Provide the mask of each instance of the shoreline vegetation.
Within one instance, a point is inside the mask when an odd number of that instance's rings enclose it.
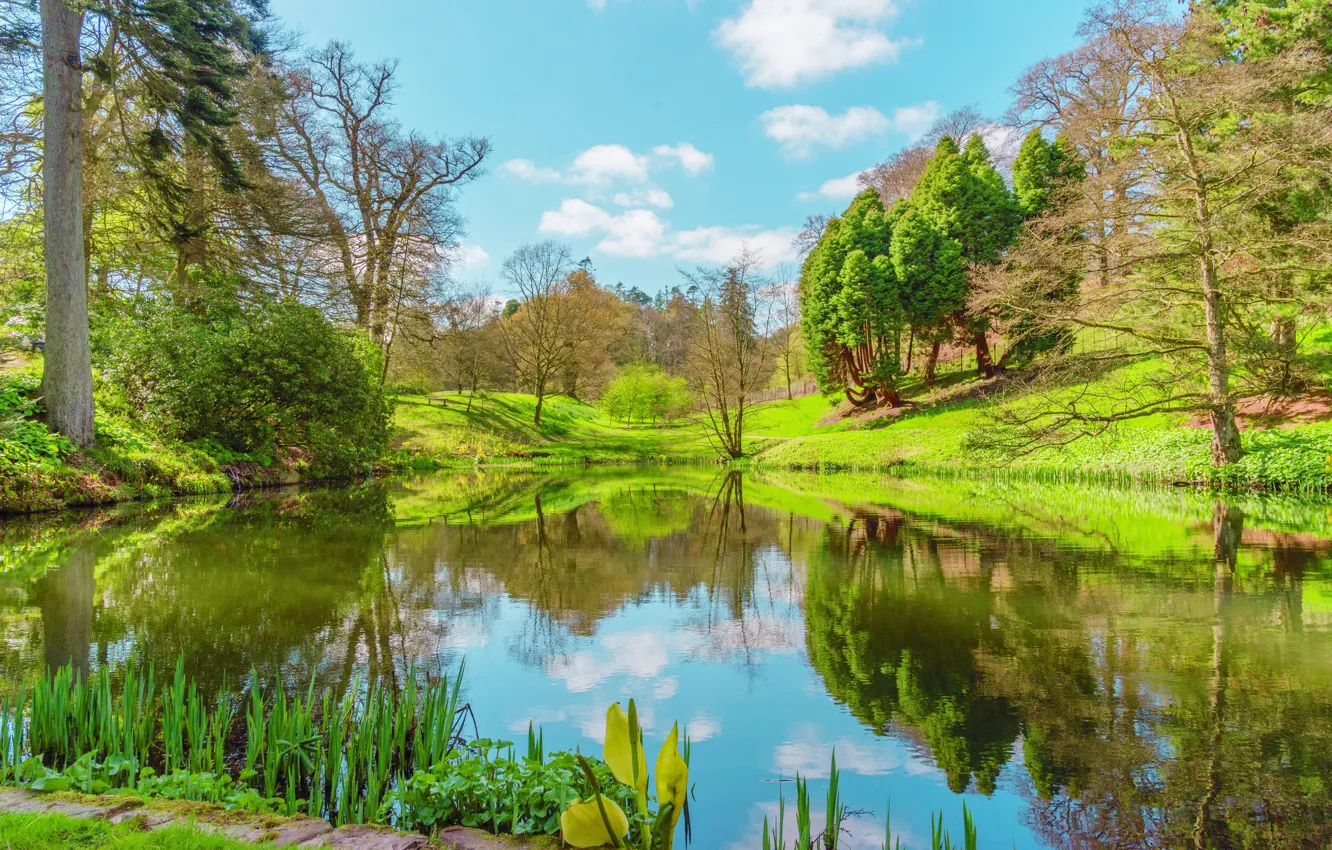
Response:
[[[1332,154],[1332,46],[1324,3],[1301,0],[1279,14],[1224,0],[1193,4],[1181,15],[1152,0],[1090,6],[1069,51],[1031,64],[1012,84],[1013,102],[1002,122],[966,106],[939,117],[906,147],[861,172],[841,214],[812,214],[787,245],[739,243],[680,273],[675,285],[604,277],[579,243],[549,240],[514,246],[497,266],[500,294],[461,279],[467,234],[458,202],[497,166],[490,137],[421,134],[394,111],[395,62],[357,56],[349,44],[309,45],[238,0],[198,0],[219,25],[162,40],[173,4],[136,16],[115,5],[70,11],[57,3],[15,10],[5,56],[12,134],[0,243],[8,246],[0,286],[0,514],[477,464],[739,463],[782,469],[1015,477],[1322,492],[1332,485]]]
[[[539,847],[558,837],[559,846],[670,850],[699,788],[689,780],[690,739],[676,724],[666,736],[649,774],[649,755],[634,700],[608,708],[602,759],[568,751],[546,751],[543,732],[529,724],[525,745],[481,737],[471,706],[462,699],[462,674],[431,676],[414,669],[392,684],[354,679],[341,695],[261,681],[257,672],[210,697],[186,676],[183,655],[170,676],[131,661],[85,674],[71,666],[48,671],[13,697],[0,698],[0,838],[12,846],[37,846],[35,835],[66,847],[81,818],[104,821],[79,846],[117,846],[114,835],[166,829],[151,846],[181,846],[202,835],[204,846],[225,850],[245,843],[281,846],[342,835],[350,848],[367,827],[426,836],[443,847]],[[816,825],[806,776],[794,774],[795,848],[837,847],[850,820],[870,813],[849,811],[840,795],[836,750],[831,755],[824,823]],[[771,826],[765,816],[760,839],[765,850],[788,850],[786,817]],[[964,802],[960,848],[975,850],[978,834]],[[953,846],[941,812],[931,816],[934,847]],[[386,848],[407,850],[421,841],[385,833]],[[894,847],[891,816],[885,816],[883,847]],[[778,811],[786,811],[786,793],[779,793]]]
[[[704,425],[687,417],[668,423],[626,425],[612,420],[602,409],[562,396],[545,398],[542,426],[532,424],[533,395],[496,392],[399,393],[393,401],[388,449],[376,460],[339,475],[317,472],[309,457],[294,452],[278,458],[233,453],[207,441],[188,443],[165,440],[137,427],[132,419],[111,416],[100,419],[98,447],[77,451],[49,433],[32,415],[11,422],[0,460],[0,514],[21,514],[120,502],[236,492],[284,485],[346,482],[374,475],[496,467],[527,468],[604,465],[714,465],[719,462]],[[1252,416],[1241,433],[1245,453],[1240,462],[1217,470],[1210,464],[1210,432],[1183,416],[1156,416],[1060,447],[1045,448],[1020,458],[994,459],[968,449],[968,436],[997,408],[1014,404],[996,383],[960,369],[940,372],[938,390],[909,386],[904,408],[864,411],[818,394],[766,402],[751,409],[745,458],[724,462],[769,470],[878,473],[903,479],[915,476],[1169,486],[1322,493],[1332,485],[1332,403],[1320,394]],[[34,371],[6,373],[0,380],[0,406],[23,412],[23,400],[37,385]]]

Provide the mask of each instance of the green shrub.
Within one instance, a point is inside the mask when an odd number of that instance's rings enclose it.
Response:
[[[379,386],[379,351],[365,336],[334,327],[314,308],[289,300],[271,300],[241,305],[224,298],[198,311],[183,309],[161,300],[141,299],[131,303],[107,328],[106,378],[123,394],[128,413],[163,437],[267,461],[283,451],[301,458],[312,472],[337,475],[367,466],[383,454],[387,438],[388,405]]]
[[[611,419],[631,424],[635,422],[650,423],[678,418],[687,412],[690,402],[685,380],[668,375],[657,366],[649,364],[631,364],[624,367],[607,387],[599,404]]]

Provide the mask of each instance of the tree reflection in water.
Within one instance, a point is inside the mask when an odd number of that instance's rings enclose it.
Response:
[[[1005,503],[1002,520],[987,520],[958,509],[893,508],[785,489],[760,476],[701,470],[660,474],[631,471],[549,476],[496,473],[249,497],[223,510],[176,506],[130,520],[80,520],[64,532],[6,533],[10,583],[0,582],[6,676],[42,665],[117,663],[138,654],[164,668],[181,653],[207,689],[242,678],[250,668],[341,689],[359,674],[393,681],[413,664],[450,668],[507,611],[520,610],[521,624],[504,633],[506,664],[555,676],[613,618],[633,618],[640,608],[675,612],[673,645],[689,661],[730,664],[757,682],[773,654],[804,652],[827,693],[876,735],[904,740],[937,766],[953,793],[1021,794],[1026,824],[1050,847],[1316,847],[1332,845],[1332,625],[1307,589],[1328,587],[1332,534],[1248,514],[1237,505],[1191,503],[1176,542],[1157,547],[1077,521],[1086,493],[1071,489],[1062,508],[1046,493]],[[48,552],[46,567],[27,569],[15,552]]]

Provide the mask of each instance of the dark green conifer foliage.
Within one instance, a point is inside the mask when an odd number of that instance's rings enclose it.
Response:
[[[930,331],[946,325],[950,317],[966,305],[967,283],[961,245],[956,240],[946,236],[931,218],[911,204],[897,204],[904,208],[894,229],[891,246],[891,260],[902,296],[906,317],[919,336],[928,336]]]
[[[1039,129],[1033,129],[1025,137],[1013,166],[1013,190],[1019,210],[1024,218],[1029,218],[1045,213],[1053,203],[1052,192],[1061,184],[1082,179],[1085,171],[1076,153],[1061,136],[1052,142],[1046,140]]]
[[[137,78],[142,92],[140,106],[153,117],[152,125],[136,142],[135,153],[162,190],[172,197],[182,191],[179,179],[165,167],[169,158],[187,145],[205,153],[214,166],[223,189],[234,190],[245,185],[242,169],[223,131],[237,122],[236,85],[266,55],[266,35],[257,24],[267,17],[267,0],[94,0],[86,6],[89,14],[101,16],[113,25],[127,69],[108,68],[101,56],[90,58],[91,73],[109,82],[118,74],[128,73]]]
[[[842,391],[856,404],[879,399],[895,405],[901,401],[895,384],[901,372],[901,347],[906,318],[900,290],[889,255],[893,235],[877,192],[869,188],[855,199],[841,218],[830,221],[821,239],[803,265],[801,280],[802,327],[810,364],[822,388],[828,392]]]

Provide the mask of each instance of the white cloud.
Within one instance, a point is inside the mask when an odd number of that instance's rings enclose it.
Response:
[[[558,211],[547,211],[543,213],[539,228],[541,233],[563,236],[585,236],[608,227],[612,216],[600,208],[580,199],[565,199]]]
[[[635,154],[623,144],[595,145],[580,153],[573,162],[569,179],[573,182],[602,185],[618,180],[633,182],[645,182],[648,178],[649,161],[646,157]]]
[[[481,246],[470,243],[464,242],[458,245],[455,262],[455,268],[459,270],[472,269],[484,266],[489,262],[490,256]]]
[[[769,110],[760,116],[766,135],[780,143],[785,154],[795,157],[811,156],[817,147],[839,148],[883,132],[891,126],[889,119],[875,108],[862,106],[852,107],[840,115],[833,115],[820,107],[805,105],[788,105]]]
[[[790,228],[767,230],[757,227],[710,227],[676,232],[654,212],[646,209],[631,209],[619,214],[613,214],[582,199],[565,199],[559,209],[544,212],[538,229],[544,234],[568,237],[601,236],[596,250],[612,255],[639,258],[663,256],[695,262],[720,263],[730,260],[745,247],[759,252],[764,265],[773,265],[797,259],[791,242],[795,234]]]
[[[595,11],[604,11],[607,6],[607,0],[588,0],[588,6]],[[686,5],[691,11],[695,9],[700,0],[685,0]]]
[[[842,70],[895,60],[903,48],[913,43],[911,39],[890,39],[883,28],[898,12],[895,0],[750,0],[737,18],[724,20],[713,35],[718,42],[732,53],[748,85],[767,88],[786,87],[821,78]]]
[[[832,200],[845,200],[853,197],[861,191],[860,178],[864,172],[856,172],[841,178],[830,179],[824,182],[816,192],[803,192],[798,195],[799,200],[814,200],[820,198],[824,198]]]
[[[982,138],[991,154],[991,158],[997,168],[1003,171],[1010,170],[1022,144],[1023,134],[1019,129],[995,124],[990,124],[981,129]]]
[[[537,166],[533,161],[526,159],[515,159],[502,164],[501,170],[522,179],[534,182],[552,182],[561,180],[561,174],[556,170]]]
[[[675,204],[672,198],[666,191],[656,188],[651,188],[643,190],[638,190],[631,193],[620,192],[615,195],[613,201],[618,205],[628,207],[640,207],[651,206],[666,209],[672,208]]]
[[[589,187],[590,191],[604,190],[616,183],[643,184],[648,182],[651,172],[678,165],[691,177],[714,168],[715,160],[713,155],[700,150],[691,143],[682,142],[675,145],[660,145],[652,149],[651,154],[638,154],[623,144],[603,144],[593,146],[577,154],[567,171],[563,172],[552,168],[540,166],[528,159],[514,159],[503,164],[500,171],[530,182],[558,182]]]
[[[898,108],[894,110],[893,127],[896,131],[907,135],[913,143],[922,137],[936,121],[940,114],[940,108],[938,103],[934,101],[927,101],[920,104]]]
[[[705,171],[712,170],[716,164],[714,155],[701,151],[691,143],[682,142],[674,146],[663,145],[653,148],[653,154],[660,158],[667,160],[676,160],[689,175],[697,175]]]
[[[635,209],[610,218],[607,224],[605,238],[596,246],[596,250],[612,255],[633,258],[649,258],[658,255],[667,232],[667,225],[651,210]]]
[[[786,262],[794,262],[798,259],[796,251],[791,244],[797,232],[789,228],[766,230],[755,227],[708,227],[675,233],[671,255],[678,259],[710,263],[724,263],[735,257],[745,248],[758,253],[762,264],[769,267]]]

